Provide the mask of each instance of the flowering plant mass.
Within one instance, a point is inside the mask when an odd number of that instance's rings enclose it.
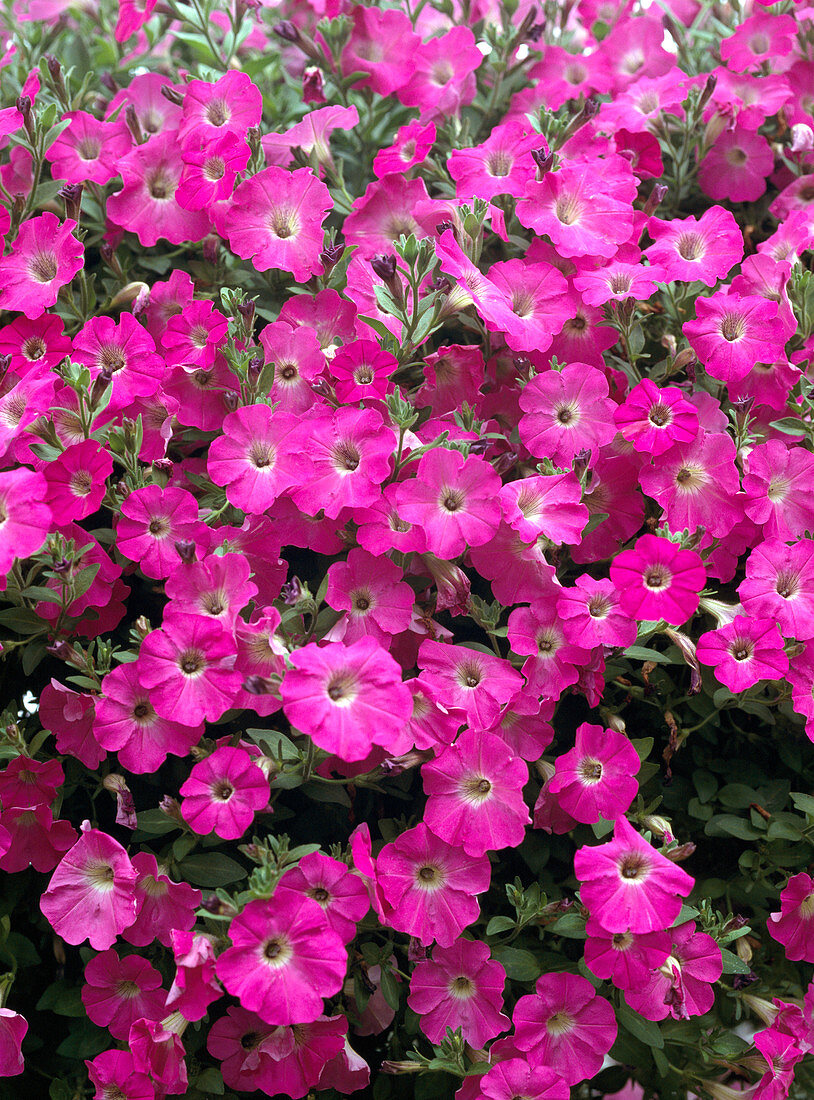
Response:
[[[356,1095],[381,1100],[807,1100],[814,1094],[814,8],[791,0],[5,0],[0,22],[0,1100],[143,1100]]]

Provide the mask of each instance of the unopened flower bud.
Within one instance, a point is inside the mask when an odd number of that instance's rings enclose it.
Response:
[[[643,211],[646,217],[650,217],[655,211],[667,195],[669,188],[664,184],[656,183],[653,187],[645,203]]]
[[[17,108],[23,119],[23,125],[30,140],[34,141],[36,134],[35,120],[32,111],[32,102],[29,96],[26,95],[18,97],[16,104]]]
[[[370,264],[375,274],[385,282],[389,282],[394,279],[396,271],[396,257],[392,254],[377,254],[372,257]]]
[[[802,123],[797,123],[792,126],[791,131],[791,136],[790,151],[795,154],[811,152],[814,148],[814,131],[808,124]]]
[[[324,82],[322,72],[317,66],[306,67],[303,73],[302,84],[302,90],[303,102],[307,104],[314,103],[322,104],[326,102],[326,98],[324,94]]]
[[[119,89],[118,85],[110,72],[106,71],[99,76],[100,84],[107,90],[115,94]]]
[[[292,44],[297,44],[300,40],[300,32],[294,23],[288,20],[284,20],[279,22],[272,27],[272,32],[281,39]]]
[[[584,473],[587,469],[591,459],[592,451],[588,447],[578,452],[574,457],[572,463],[572,469],[577,478],[581,478]]]
[[[44,54],[50,76],[56,81],[61,78],[61,66],[59,60],[52,54]]]
[[[265,678],[256,674],[247,677],[243,682],[243,689],[250,694],[256,696],[271,694],[272,686],[270,682]]]
[[[166,815],[179,823],[185,823],[181,811],[180,803],[173,797],[166,795],[162,797],[158,808]]]
[[[663,855],[672,862],[677,863],[682,862],[692,856],[696,849],[696,844],[689,842],[661,852]]]
[[[185,564],[191,564],[195,562],[196,558],[196,545],[193,540],[185,539],[175,541],[174,546],[181,560]]]
[[[112,382],[113,376],[113,371],[108,367],[105,366],[93,382],[90,391],[90,398],[91,406],[94,407],[99,403]]]
[[[736,416],[736,422],[739,428],[743,428],[748,420],[751,411],[754,405],[755,399],[754,395],[735,399],[732,403]]]
[[[135,107],[132,103],[125,106],[124,116],[125,122],[136,144],[141,145],[146,140],[142,131]]]
[[[220,239],[212,233],[206,237],[202,243],[202,251],[204,260],[208,263],[213,264],[217,262],[220,245]]]
[[[67,184],[59,190],[58,195],[63,199],[65,206],[66,218],[73,220],[78,222],[80,217],[82,193],[83,193],[83,185],[79,183],[77,184]]]
[[[320,260],[325,270],[327,275],[339,261],[344,253],[346,246],[342,243],[336,243],[331,245],[326,245],[320,254]]]
[[[538,179],[550,171],[554,164],[554,155],[546,148],[531,150],[531,155],[538,169]]]
[[[182,92],[170,85],[161,84],[160,93],[170,102],[178,106],[182,105],[184,101],[184,96]]]
[[[223,393],[223,400],[226,407],[229,412],[235,412],[239,406],[239,394],[233,390],[228,390]]]
[[[440,235],[447,231],[453,231],[454,234],[455,227],[453,222],[449,220],[444,220],[436,225],[436,232]]]
[[[283,601],[287,606],[293,606],[297,604],[302,597],[302,584],[297,576],[292,576],[291,579],[283,584],[280,594]]]
[[[701,110],[709,101],[715,90],[718,80],[716,75],[710,73],[707,78],[703,89],[699,98],[698,106]]]
[[[0,355],[0,382],[4,378],[11,364],[12,358],[11,354],[8,353]]]
[[[264,367],[264,360],[259,356],[253,356],[249,361],[247,365],[247,370],[248,380],[253,384],[257,382]]]
[[[689,371],[690,366],[696,362],[696,355],[692,348],[688,347],[681,350],[675,357],[671,366],[671,374],[683,370]]]

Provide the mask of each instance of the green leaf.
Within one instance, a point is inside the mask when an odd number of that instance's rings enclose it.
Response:
[[[790,796],[795,807],[805,813],[814,816],[814,797],[800,792],[791,792]]]
[[[504,968],[509,979],[518,981],[533,982],[540,976],[541,968],[535,956],[528,951],[508,946],[494,947],[493,956]]]
[[[724,948],[720,948],[721,952],[724,974],[734,974],[747,975],[751,973],[751,969],[749,965],[743,962],[735,953],[731,952]]]
[[[44,586],[31,586],[23,590],[21,595],[31,600],[42,601],[53,603],[57,605],[61,605],[62,599],[60,595],[52,589]]]
[[[486,929],[486,935],[489,936],[515,928],[516,920],[507,916],[495,916],[489,920]]]
[[[644,762],[650,754],[654,745],[654,738],[648,736],[647,738],[631,739],[631,743],[636,750],[641,762]]]
[[[395,1011],[399,1009],[400,996],[399,984],[390,968],[382,966],[381,970],[380,987],[383,995],[389,1007]]]
[[[73,577],[73,598],[76,599],[85,594],[91,586],[100,568],[100,563],[95,563],[81,570]]]
[[[68,1037],[62,1041],[56,1049],[56,1055],[63,1057],[78,1060],[91,1059],[106,1049],[110,1044],[110,1037],[107,1032],[97,1027],[87,1019],[82,1019],[72,1030]]]
[[[198,853],[188,857],[179,864],[179,870],[185,880],[197,886],[212,887],[224,886],[237,881],[248,876],[245,868],[234,860],[221,853]]]
[[[137,824],[138,830],[149,835],[162,835],[176,830],[181,826],[160,809],[154,809],[137,813]]]
[[[313,801],[325,803],[334,803],[350,809],[352,803],[343,785],[335,784],[327,786],[316,781],[311,781],[302,788],[304,794]]]
[[[585,924],[585,920],[576,913],[566,913],[555,922],[549,926],[547,930],[565,938],[571,939],[584,940],[586,937]]]
[[[629,1033],[642,1042],[650,1049],[662,1049],[664,1045],[664,1039],[660,1029],[656,1023],[645,1019],[626,1005],[619,1005],[615,1010],[618,1021]]]
[[[651,648],[634,645],[628,647],[624,650],[622,655],[633,660],[648,661],[661,664],[669,664],[674,663],[669,657],[662,653]]]
[[[222,1075],[220,1071],[213,1067],[205,1069],[190,1083],[198,1090],[205,1093],[212,1093],[216,1095],[224,1095],[225,1091],[225,1087]]]
[[[706,803],[710,801],[718,789],[718,782],[715,776],[711,773],[703,769],[697,769],[693,774],[693,781],[700,803]]]
[[[740,783],[731,783],[724,786],[718,793],[718,799],[723,806],[732,809],[745,809],[758,800],[757,792],[753,788]]]
[[[86,1010],[82,1001],[79,987],[72,986],[63,980],[54,983],[47,987],[37,1003],[36,1007],[38,1011],[50,1011],[56,1014],[68,1017],[86,1017]]]
[[[715,815],[706,825],[704,831],[707,836],[731,836],[744,840],[753,840],[765,836],[764,832],[754,827],[751,823],[740,817],[731,814]]]
[[[0,625],[5,626],[20,634],[35,634],[46,631],[46,624],[35,612],[24,608],[13,607],[0,611]]]

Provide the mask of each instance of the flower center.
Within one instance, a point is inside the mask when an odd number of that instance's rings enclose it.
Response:
[[[614,294],[623,294],[630,291],[633,282],[631,275],[626,273],[617,272],[612,275],[609,280],[609,287]]]
[[[461,490],[448,488],[445,489],[440,498],[440,505],[443,510],[452,513],[458,512],[463,507],[465,500],[465,495]]]
[[[169,518],[161,516],[155,516],[150,521],[148,529],[151,535],[158,539],[167,537],[171,529]]]
[[[119,997],[123,999],[132,999],[140,995],[141,990],[138,984],[131,980],[123,980],[117,983],[116,991]]]
[[[212,99],[206,107],[206,116],[207,120],[211,125],[219,127],[224,125],[229,120],[230,114],[224,100],[220,99]]]
[[[644,574],[644,582],[646,587],[653,590],[659,590],[667,587],[671,578],[670,572],[663,565],[654,564],[647,568]]]
[[[500,150],[496,150],[487,157],[485,163],[486,169],[489,174],[494,177],[504,177],[510,174],[513,163],[513,159],[506,151]]]
[[[734,342],[741,339],[744,335],[746,330],[745,322],[743,317],[737,314],[726,312],[720,322],[720,333],[727,342]]]
[[[725,158],[728,164],[734,167],[740,167],[747,163],[748,159],[748,154],[741,148],[736,146],[727,151]]]
[[[226,779],[217,781],[212,787],[211,791],[213,798],[218,801],[227,802],[235,792],[234,788]]]
[[[470,979],[464,975],[460,975],[454,979],[450,984],[449,989],[450,994],[457,999],[468,999],[475,993],[475,989],[474,985]]]
[[[580,761],[577,770],[580,779],[587,785],[594,785],[601,781],[603,774],[603,766],[601,762],[594,758],[587,757]]]
[[[700,259],[704,255],[706,250],[704,239],[700,234],[693,232],[687,232],[680,235],[676,243],[676,248],[680,256],[684,259],[690,261],[695,261]]]
[[[566,1034],[573,1030],[575,1026],[575,1019],[569,1014],[564,1011],[560,1011],[551,1016],[546,1022],[546,1029],[549,1035],[558,1036]]]
[[[787,599],[795,597],[799,591],[799,575],[792,572],[782,572],[777,576],[776,589],[777,592],[782,598]]]
[[[140,720],[153,716],[155,713],[150,703],[146,701],[140,701],[134,706],[132,714],[135,719]]]
[[[44,284],[51,282],[58,274],[58,265],[55,253],[47,251],[38,251],[31,256],[28,262],[28,271],[33,280],[39,283]]]
[[[352,704],[358,693],[355,676],[349,670],[341,670],[333,674],[326,685],[326,693],[331,701],[337,706],[346,707]]]
[[[814,916],[814,892],[805,897],[798,907],[798,913],[803,919],[807,920]]]
[[[46,352],[46,346],[44,341],[38,337],[29,337],[23,344],[21,349],[22,353],[28,360],[33,361],[38,360],[44,356]]]
[[[734,659],[738,661],[743,661],[748,659],[754,654],[754,642],[750,639],[735,638],[730,645],[729,650]]]
[[[611,607],[610,601],[605,596],[594,596],[587,602],[587,608],[591,617],[597,619],[607,617]]]
[[[612,946],[614,950],[621,951],[626,951],[633,945],[633,935],[629,931],[624,933],[617,933],[612,936]]]
[[[648,416],[649,421],[653,426],[661,428],[669,424],[672,419],[670,411],[668,407],[662,404],[657,404],[651,407]]]
[[[113,868],[109,863],[102,861],[90,861],[85,868],[85,876],[90,885],[99,890],[108,891],[114,889],[114,883],[115,873]]]
[[[225,175],[226,167],[224,160],[219,156],[212,156],[205,161],[203,168],[203,175],[206,180],[213,183],[222,179]]]
[[[88,496],[93,487],[93,480],[89,471],[85,470],[74,471],[69,480],[70,491],[76,496]]]
[[[462,687],[473,689],[479,685],[483,677],[482,668],[473,662],[461,665],[458,671],[457,677],[458,681]]]
[[[324,906],[330,899],[330,893],[323,887],[316,887],[309,891],[308,892],[308,896]]]
[[[262,956],[267,966],[274,970],[282,967],[288,963],[293,954],[293,950],[288,940],[282,934],[266,941],[262,950]]]
[[[188,648],[181,653],[178,660],[178,664],[182,672],[188,676],[197,676],[206,668],[206,661],[205,654],[200,650],[196,648]]]
[[[446,878],[443,868],[435,864],[423,864],[417,870],[415,876],[415,883],[418,888],[426,892],[433,892],[439,889],[444,885]]]
[[[622,878],[632,883],[637,883],[643,881],[649,864],[643,854],[634,851],[623,856],[619,863],[619,869]]]
[[[269,443],[258,440],[254,440],[250,447],[248,457],[251,464],[258,469],[269,469],[274,463],[275,452],[273,447]]]
[[[270,217],[268,225],[271,232],[280,239],[287,239],[295,235],[297,228],[297,224],[294,212],[287,209],[280,208],[273,211]]]
[[[573,194],[565,194],[558,197],[554,207],[554,214],[561,223],[565,225],[572,225],[578,220],[581,210],[577,197]]]
[[[357,447],[350,441],[341,441],[334,445],[332,453],[335,467],[341,472],[353,472],[358,468],[361,460],[361,455]]]

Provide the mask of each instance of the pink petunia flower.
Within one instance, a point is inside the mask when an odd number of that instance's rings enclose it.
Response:
[[[376,154],[373,161],[373,172],[379,178],[391,173],[405,173],[417,165],[422,163],[435,142],[436,128],[432,122],[425,125],[418,121],[411,121],[399,129],[393,142],[390,146],[380,149]]]
[[[203,210],[231,196],[238,173],[243,172],[247,167],[251,153],[249,145],[233,132],[228,132],[210,141],[204,141],[202,136],[198,145],[187,146],[183,149],[182,156],[184,166],[176,194],[177,201],[182,208],[190,210]]]
[[[52,513],[50,507],[43,502],[48,496],[47,483],[43,475],[24,467],[0,472],[0,574],[8,574],[16,558],[24,559],[41,548],[52,525]]]
[[[93,1100],[106,1100],[109,1095],[115,1096],[117,1091],[128,1100],[155,1100],[155,1089],[148,1075],[136,1071],[134,1057],[129,1050],[115,1049],[98,1054],[93,1060],[86,1060],[85,1063],[91,1083],[97,1088]],[[127,0],[123,1],[120,12],[124,10]]]
[[[172,244],[201,241],[210,230],[211,222],[207,212],[186,210],[178,203],[177,193],[183,168],[181,150],[175,130],[154,135],[119,160],[118,168],[123,180],[122,189],[107,199],[107,213],[114,223],[135,234],[143,247],[152,247],[162,238]]]
[[[73,235],[77,223],[71,219],[61,223],[53,213],[47,212],[22,222],[10,254],[0,260],[0,308],[7,310],[20,310],[28,319],[36,319],[48,308],[55,304],[61,287],[68,285],[84,264],[84,251],[82,243]]]
[[[294,651],[291,656],[293,668],[287,671],[280,688],[284,712],[293,726],[310,736],[320,747],[350,762],[365,759],[374,743],[386,746],[390,740],[399,736],[412,711],[412,696],[402,681],[399,665],[373,638],[366,636],[348,646],[336,642],[323,646],[312,643]]]
[[[383,351],[374,340],[358,340],[345,345],[336,352],[330,363],[330,370],[338,400],[345,403],[382,399],[394,389],[389,377],[398,367],[398,360],[388,352]]]
[[[699,595],[707,579],[702,559],[693,551],[682,549],[668,539],[646,533],[637,540],[634,547],[617,555],[611,563],[610,578],[619,593],[622,610],[639,620],[663,620],[673,625],[682,625],[698,607]]]
[[[662,273],[658,267],[646,267],[638,263],[629,263],[614,259],[605,266],[592,270],[580,272],[573,280],[573,285],[580,293],[584,302],[591,306],[601,306],[610,301],[623,301],[632,298],[637,301],[643,301],[651,298],[657,288],[656,284]]]
[[[256,270],[280,269],[292,273],[297,282],[305,282],[313,275],[322,273],[322,265],[319,256],[323,243],[323,223],[333,204],[327,188],[314,174],[310,168],[303,168],[290,172],[277,166],[271,166],[239,184],[232,197],[232,204],[226,216],[225,231],[233,251],[243,259],[251,259]]]
[[[509,1028],[510,1020],[502,1012],[506,972],[499,962],[491,960],[488,944],[461,939],[448,948],[434,947],[432,960],[419,962],[411,975],[408,1004],[420,1017],[420,1027],[431,1043],[438,1044],[444,1038],[447,1028],[460,1029],[465,1040],[475,1048],[482,1048],[486,1041]]]
[[[166,991],[161,988],[161,974],[146,960],[133,955],[120,959],[115,950],[109,949],[95,956],[85,967],[85,984],[82,989],[82,1001],[91,1021],[101,1027],[106,1027],[114,1038],[126,1041],[132,1024],[139,1019],[159,1020],[165,1013]]]
[[[43,687],[40,698],[39,715],[44,728],[49,729],[55,734],[57,751],[74,756],[90,769],[96,769],[104,759],[106,754],[95,738],[93,729],[95,701],[93,696],[75,691],[53,679]]]
[[[121,765],[130,771],[140,774],[155,772],[169,755],[185,756],[200,739],[203,731],[202,725],[189,726],[158,715],[150,699],[151,692],[140,683],[138,667],[132,663],[124,663],[115,668],[104,677],[102,685],[103,695],[97,698],[93,720],[93,735],[100,746],[107,751],[116,751]]]
[[[163,627],[150,633],[143,641],[136,666],[141,684],[150,690],[150,700],[159,716],[173,720],[180,714],[192,727],[205,720],[216,721],[231,707],[234,694],[243,682],[240,674],[234,670],[236,648],[233,636],[219,621],[179,612],[165,619]]]
[[[634,747],[625,735],[614,730],[583,722],[577,729],[575,748],[558,757],[555,763],[555,774],[549,784],[549,790],[556,795],[562,808],[578,821],[593,824],[601,818],[615,820],[625,813],[638,792],[638,784],[635,777],[640,767],[639,757]]]
[[[331,929],[320,905],[309,897],[288,895],[279,901],[250,901],[228,927],[232,945],[217,958],[216,972],[227,991],[238,998],[242,1006],[258,1014],[267,1024],[278,1025],[306,1023],[316,1019],[323,1010],[323,998],[332,996],[341,990],[347,967],[347,952],[338,934]]]
[[[121,118],[117,123],[100,121],[86,111],[67,111],[61,119],[70,123],[47,149],[46,158],[50,162],[52,178],[72,184],[92,182],[103,186],[117,175],[117,162],[131,150],[132,140]]]
[[[21,315],[0,329],[0,354],[11,355],[10,370],[22,376],[37,365],[50,369],[57,365],[71,350],[71,341],[64,333],[64,322],[57,315],[45,313],[32,321]]]
[[[267,806],[270,792],[267,778],[244,749],[222,746],[193,766],[189,777],[179,789],[182,796],[181,813],[184,819],[197,834],[206,835],[213,832],[224,839],[235,840],[242,836],[252,823],[256,812],[261,811]]]
[[[136,920],[123,931],[123,938],[135,946],[143,947],[154,942],[156,938],[167,947],[171,946],[171,935],[174,930],[187,930],[195,924],[196,910],[201,904],[201,892],[184,882],[175,882],[159,869],[155,855],[147,852],[138,852],[133,856],[132,865],[136,872],[135,894],[137,909]]]
[[[730,71],[739,72],[753,68],[759,69],[762,63],[768,61],[774,64],[792,51],[797,25],[792,16],[756,12],[739,24],[731,35],[724,37],[720,44],[720,55]]]
[[[412,71],[414,53],[422,40],[414,31],[410,20],[401,10],[359,6],[353,9],[350,39],[342,54],[342,68],[345,73],[363,73],[367,75],[357,83],[359,87],[368,87],[381,96],[391,95],[406,84]]]
[[[533,180],[526,186],[524,197],[518,202],[516,212],[521,224],[539,234],[547,234],[561,256],[574,257],[589,255],[610,259],[630,236],[633,222],[632,202],[636,194],[635,181],[627,165],[627,177],[615,172],[597,172],[594,163],[570,162],[556,171],[546,173],[541,181]]]
[[[469,148],[452,150],[447,162],[447,168],[456,185],[457,198],[464,200],[475,197],[490,200],[499,195],[511,195],[521,198],[528,183],[535,176],[535,166],[530,151],[541,146],[541,138],[526,124],[515,119],[496,126],[484,143]]]
[[[596,580],[586,573],[576,578],[574,587],[562,589],[557,598],[557,614],[562,623],[564,636],[569,643],[591,648],[599,645],[627,647],[635,642],[637,631],[635,622],[621,610],[619,593],[611,580]]]
[[[556,543],[578,543],[589,516],[587,507],[581,503],[582,487],[575,475],[570,472],[564,474],[523,478],[504,485],[498,495],[505,520],[525,541],[531,543],[542,535]]]
[[[667,959],[671,948],[670,932],[659,930],[647,933],[620,932],[609,933],[591,916],[586,923],[587,937],[584,949],[585,964],[596,977],[609,980],[618,988],[624,990],[636,990],[649,980],[651,972],[662,965]]]
[[[190,373],[196,368],[205,369],[213,366],[220,350],[226,342],[229,320],[208,301],[193,301],[183,313],[170,317],[161,338],[161,346],[168,364],[172,366],[180,365]]]
[[[415,598],[413,590],[402,578],[402,571],[388,557],[377,557],[365,550],[355,548],[350,551],[345,562],[336,562],[327,569],[328,586],[325,598],[329,606],[347,613],[337,626],[341,628],[341,639],[337,637],[337,628],[331,633],[332,640],[341,640],[349,644],[369,634],[383,646],[387,646],[392,638],[409,627]]]
[[[539,1062],[531,1061],[529,1057],[508,1057],[497,1062],[478,1080],[480,1095],[491,1100],[514,1100],[518,1097],[522,1097],[526,1100],[568,1100],[571,1094],[570,1086],[551,1068]],[[489,1053],[494,1054],[494,1046]]]
[[[92,438],[68,447],[59,457],[45,466],[43,472],[48,485],[46,503],[62,522],[83,519],[97,511],[104,497],[107,488],[106,481],[113,469],[113,458]]]
[[[784,635],[804,641],[814,637],[814,540],[803,537],[790,546],[778,539],[767,539],[752,549],[746,562],[746,576],[738,588],[738,594],[747,615],[775,621]]]
[[[800,537],[807,531],[814,531],[814,507],[811,502],[814,488],[814,458],[809,451],[799,447],[789,447],[780,439],[771,439],[752,448],[745,461],[743,488],[747,498],[744,507],[747,517],[762,526],[764,537],[778,538],[789,542]]]
[[[415,936],[425,947],[436,941],[441,947],[451,947],[462,931],[479,916],[477,895],[488,890],[491,869],[487,856],[473,857],[435,837],[423,822],[384,846],[376,861],[377,880],[388,908],[385,914],[387,924],[397,930]]]
[[[0,856],[0,869],[8,873],[16,873],[31,867],[42,873],[50,873],[77,840],[76,832],[71,824],[64,820],[53,820],[51,810],[46,804],[29,807],[4,805],[0,821],[2,836],[0,847],[5,849]]]
[[[702,525],[711,536],[723,537],[731,531],[743,516],[738,497],[740,482],[734,442],[726,432],[706,432],[700,429],[695,439],[685,444],[677,444],[652,464],[641,468],[640,479],[642,490],[661,505],[672,530],[677,531],[684,529],[694,531]]]
[[[523,799],[523,787],[528,781],[528,768],[523,760],[515,756],[500,738],[493,734],[467,730],[460,735],[454,744],[442,749],[434,759],[422,766],[423,785],[428,798],[424,813],[424,820],[433,833],[449,844],[461,847],[469,856],[482,856],[486,851],[514,847],[522,843],[530,818],[528,808]]]
[[[786,957],[791,961],[814,962],[814,938],[812,934],[814,915],[814,883],[807,873],[799,873],[790,877],[780,896],[780,912],[770,913],[766,928],[772,938],[784,946]]]
[[[517,1001],[513,1014],[515,1029],[514,1041],[521,1050],[530,1052],[530,1057],[537,1058],[568,1084],[575,1084],[592,1076],[601,1068],[604,1058],[616,1039],[617,1025],[612,1006],[603,998],[598,996],[590,982],[581,976],[565,974],[546,974],[537,979],[534,994],[524,995]]]
[[[430,450],[419,460],[415,478],[399,483],[394,495],[395,504],[406,520],[420,526],[426,534],[428,550],[447,561],[458,556],[468,546],[478,546],[488,541],[498,528],[500,509],[495,498],[500,488],[500,480],[488,462],[476,455],[465,458],[460,452],[438,447]]]
[[[183,489],[171,486],[162,489],[158,484],[133,491],[122,503],[117,528],[117,547],[126,557],[138,562],[143,572],[151,578],[166,578],[177,565],[178,555],[174,545],[178,540],[194,539],[206,529],[198,519],[198,504],[192,494]]]
[[[743,237],[733,214],[719,206],[711,206],[699,218],[691,217],[666,221],[651,216],[648,226],[648,233],[656,242],[644,252],[651,263],[662,269],[665,282],[680,281],[684,282],[699,281],[710,287],[726,275],[743,257]]]
[[[586,449],[593,450],[609,442],[617,432],[612,417],[616,405],[610,400],[606,378],[599,370],[585,363],[572,362],[561,371],[549,371],[536,375],[524,388],[520,397],[520,406],[523,412],[519,425],[520,439],[535,457],[549,459],[556,464],[569,466],[576,454]]]
[[[34,807],[40,805],[50,805],[64,782],[64,772],[58,760],[50,760],[41,762],[23,755],[19,755],[10,760],[5,768],[0,774],[0,803],[4,807]]]
[[[423,683],[434,693],[444,706],[459,709],[465,713],[470,724],[481,729],[489,729],[497,719],[503,706],[511,702],[521,689],[523,682],[521,675],[506,661],[496,656],[462,646],[454,646],[427,639],[421,643],[417,661]]]
[[[210,445],[206,468],[215,483],[226,487],[227,500],[249,514],[260,514],[272,505],[280,494],[308,479],[310,465],[295,432],[299,422],[295,417],[271,409],[267,404],[246,406],[230,413],[224,419],[222,432]]]
[[[614,421],[624,438],[633,444],[634,450],[655,456],[659,456],[676,444],[690,444],[698,433],[698,413],[680,390],[674,387],[659,387],[649,379],[645,379],[634,387],[614,413]]]
[[[236,553],[209,554],[200,561],[180,562],[166,580],[165,591],[171,600],[172,613],[181,612],[203,616],[219,621],[228,629],[234,629],[240,613],[258,593],[257,585],[250,579],[252,571],[249,562],[243,555]]]
[[[358,922],[364,918],[370,907],[367,889],[359,876],[350,872],[346,865],[319,852],[311,852],[298,861],[297,866],[289,869],[281,876],[275,891],[275,899],[281,900],[288,895],[305,896],[315,901],[322,907],[330,928],[339,935],[343,943],[349,943],[356,934]]]
[[[686,872],[654,849],[632,827],[625,817],[621,816],[615,821],[614,836],[610,842],[597,846],[579,848],[575,856],[575,873],[581,884],[580,895],[583,903],[607,932],[648,932],[668,928],[681,909],[681,898],[688,896],[695,882]]]
[[[554,601],[535,601],[528,607],[520,607],[511,612],[508,623],[508,637],[513,651],[528,656],[521,670],[527,681],[527,689],[539,697],[551,700],[559,698],[565,688],[577,682],[580,668],[588,663],[588,651],[580,645],[568,641]]]
[[[313,466],[313,475],[307,482],[292,488],[291,496],[296,506],[308,515],[316,515],[321,509],[329,519],[336,519],[344,508],[370,507],[380,498],[382,484],[389,475],[396,441],[394,431],[384,422],[378,410],[341,407],[333,413],[323,414],[303,423],[298,440],[302,451],[307,454]]]
[[[398,89],[396,94],[404,105],[419,107],[422,112],[422,120],[457,115],[461,107],[471,103],[476,93],[475,72],[483,62],[483,56],[477,46],[475,36],[469,27],[453,26],[449,31],[419,44],[411,53],[407,70],[411,74],[405,86]]]
[[[774,362],[784,357],[784,339],[773,324],[778,314],[778,304],[760,296],[716,293],[709,298],[699,297],[696,301],[696,319],[684,323],[683,330],[690,344],[708,373],[713,377],[729,383],[744,379],[756,362]]]
[[[128,1046],[133,1055],[135,1071],[146,1075],[153,1083],[159,1095],[174,1095],[187,1093],[188,1079],[184,1058],[185,1052],[180,1036],[174,1031],[165,1028],[164,1023],[141,1019],[132,1024],[128,1038]]]
[[[696,656],[701,663],[712,666],[717,680],[736,694],[763,680],[781,680],[789,670],[789,661],[783,647],[784,643],[776,622],[770,619],[738,615],[729,623],[719,629],[703,633],[697,641]]]
[[[262,94],[247,74],[237,70],[231,69],[216,81],[191,80],[183,87],[183,100],[178,132],[181,140],[200,135],[209,140],[231,133],[245,135],[248,129],[259,124],[262,116]]]
[[[88,940],[95,950],[105,950],[112,946],[118,935],[134,921],[136,914],[135,884],[137,875],[124,849],[112,838],[99,830],[83,827],[83,833],[58,865],[40,902],[40,909],[56,933],[69,943],[76,945]]]
[[[653,970],[647,981],[625,992],[625,998],[630,1007],[649,1020],[661,1020],[668,1016],[681,1020],[709,1012],[715,1001],[714,984],[722,975],[722,961],[720,947],[710,935],[696,931],[696,924],[691,921],[669,930],[671,944],[669,957],[658,968]]]
[[[21,1050],[21,1046],[28,1030],[28,1022],[23,1016],[16,1012],[7,1008],[0,1008],[0,1077],[11,1077],[24,1073],[24,1060]]]
[[[725,129],[716,139],[698,167],[698,184],[703,192],[715,201],[749,202],[756,201],[766,192],[768,178],[774,169],[774,154],[771,146],[763,135],[737,124],[731,129]]]
[[[190,930],[173,930],[171,934],[173,951],[176,965],[176,975],[166,999],[166,1011],[178,1012],[188,1021],[202,1020],[206,1015],[209,1005],[222,996],[222,989],[215,975],[215,952],[211,937],[203,934],[196,934]]]

